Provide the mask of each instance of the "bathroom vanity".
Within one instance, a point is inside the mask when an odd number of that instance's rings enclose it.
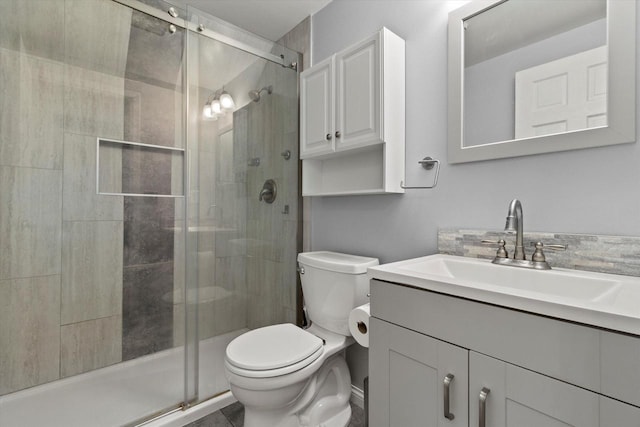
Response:
[[[533,271],[491,264],[490,261],[443,255],[435,255],[371,268],[370,375],[370,426],[417,426],[542,427],[569,426],[640,427],[640,279],[632,277],[569,270]]]

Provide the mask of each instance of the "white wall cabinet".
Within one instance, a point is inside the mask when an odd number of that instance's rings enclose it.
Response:
[[[405,191],[399,186],[404,174],[405,120],[405,41],[384,27],[376,34],[326,59],[301,73],[301,121],[300,156],[303,161],[303,196],[361,194],[400,193]]]
[[[426,427],[523,427],[527,426],[546,427],[574,426],[579,427],[640,427],[640,412],[637,383],[631,387],[640,371],[640,360],[637,356],[640,345],[640,338],[539,316],[374,280],[371,284],[370,361],[370,426],[375,427],[417,426]],[[445,394],[444,379],[449,373],[454,375],[449,391],[449,408],[455,417],[451,420],[445,417]],[[613,370],[620,374],[608,376]]]

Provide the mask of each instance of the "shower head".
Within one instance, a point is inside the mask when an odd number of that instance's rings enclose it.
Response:
[[[268,94],[272,93],[273,89],[271,85],[263,87],[259,90],[250,90],[248,94],[252,101],[256,102],[260,101],[261,96],[261,92],[265,91],[266,90]]]

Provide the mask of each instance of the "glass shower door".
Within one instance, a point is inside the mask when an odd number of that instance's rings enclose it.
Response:
[[[198,391],[198,400],[204,400],[229,389],[224,372],[224,354],[226,346],[233,338],[250,329],[282,322],[296,322],[297,293],[296,266],[299,204],[298,183],[298,72],[289,65],[298,60],[298,54],[274,43],[260,38],[195,9],[188,10],[194,28],[203,27],[187,35],[188,107],[187,147],[189,154],[189,228],[187,257],[196,267],[190,285],[196,295],[199,355],[196,382],[189,390]],[[275,182],[278,191],[272,204],[258,199],[264,183],[270,179]],[[225,106],[223,98],[227,95],[234,100]]]
[[[4,12],[0,18],[0,215],[0,426],[48,426],[127,425],[181,405],[184,399],[184,325],[178,309],[184,290],[184,200],[183,194],[184,129],[183,60],[185,33],[162,20],[110,0],[1,0]]]

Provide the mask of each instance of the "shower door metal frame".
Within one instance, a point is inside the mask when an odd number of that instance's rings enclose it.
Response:
[[[230,37],[179,17],[174,17],[167,12],[163,12],[155,7],[148,5],[137,0],[111,0],[123,5],[146,14],[153,16],[176,26],[196,33],[228,45],[266,60],[270,61],[287,68],[298,68],[294,63],[286,64],[285,57],[263,51],[246,43],[241,42]],[[260,38],[256,34],[255,38]]]

